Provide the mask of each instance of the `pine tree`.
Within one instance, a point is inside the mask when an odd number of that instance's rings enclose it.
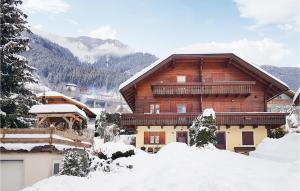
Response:
[[[18,54],[28,49],[28,40],[29,39],[22,37],[22,32],[28,30],[25,25],[27,16],[19,9],[16,7],[23,2],[19,0],[1,0],[0,9],[1,11],[0,16],[1,44],[0,48],[1,56],[1,98],[0,102],[1,106],[1,128],[25,128],[30,126],[34,121],[34,119],[28,112],[31,106],[35,103],[34,94],[25,88],[25,83],[34,83],[36,81],[32,73],[34,69],[28,65],[28,61],[23,57]]]
[[[68,151],[65,155],[63,161],[62,169],[60,173],[62,175],[76,176],[83,177],[87,176],[90,171],[91,164],[91,160],[89,157],[88,153],[80,153],[77,151]]]
[[[279,128],[273,129],[269,129],[267,133],[268,133],[268,137],[272,138],[276,138],[277,139],[283,137],[287,132],[284,128],[280,127]]]
[[[100,138],[104,139],[104,143],[105,142],[113,141],[114,137],[119,135],[119,134],[121,130],[121,115],[118,113],[109,113],[105,111],[102,111],[96,120],[96,132],[100,137]]]
[[[203,147],[211,143],[211,144],[215,144],[216,142],[216,133],[217,127],[215,121],[215,114],[213,110],[211,109],[206,109],[203,113],[203,114],[199,116],[194,120],[192,125],[190,128],[190,145],[194,145],[198,147]]]

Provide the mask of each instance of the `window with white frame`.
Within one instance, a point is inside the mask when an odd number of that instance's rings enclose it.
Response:
[[[159,104],[156,104],[155,107],[155,113],[158,114],[160,113],[160,109]]]
[[[150,104],[150,113],[153,114],[154,112],[155,105],[154,104]]]
[[[159,144],[160,143],[159,140],[159,135],[158,135],[156,136],[155,137],[155,144]]]
[[[155,142],[155,136],[151,135],[150,138],[150,144],[154,144]]]
[[[177,113],[186,113],[186,105],[184,104],[178,104],[177,107]]]
[[[177,78],[177,83],[185,83],[186,81],[186,76],[184,75],[178,75]]]
[[[159,104],[150,104],[150,113],[153,114],[159,114],[160,112],[160,108]]]

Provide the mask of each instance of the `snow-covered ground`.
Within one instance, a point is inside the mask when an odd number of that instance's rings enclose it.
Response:
[[[173,143],[164,147],[156,154],[148,154],[142,151],[138,151],[136,155],[128,158],[120,158],[114,161],[122,165],[133,165],[133,169],[122,168],[109,173],[101,172],[93,173],[89,178],[85,178],[66,176],[57,176],[43,180],[28,188],[23,191],[78,191],[87,190],[92,191],[96,190],[115,191],[143,191],[175,191],[179,190],[194,191],[219,191],[249,191],[263,190],[282,191],[295,191],[299,189],[300,183],[300,172],[299,149],[295,144],[299,143],[300,137],[300,133],[295,134],[290,134],[283,138],[278,140],[265,140],[256,152],[263,151],[266,155],[265,159],[250,156],[246,156],[228,151],[203,149],[188,146],[182,143]],[[276,152],[285,155],[296,155],[293,160],[282,162],[274,161],[272,153]],[[109,143],[104,147],[109,148],[123,147],[121,145]]]
[[[258,146],[256,150],[250,153],[251,156],[264,159],[280,162],[295,162],[299,161],[300,163],[300,133],[290,133],[279,139],[274,139],[268,138],[264,139],[262,143]]]

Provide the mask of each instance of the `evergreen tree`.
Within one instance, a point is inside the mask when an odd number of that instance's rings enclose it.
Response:
[[[80,153],[76,151],[68,151],[65,155],[63,161],[62,169],[60,173],[62,175],[76,176],[83,177],[87,176],[90,171],[91,164],[91,160],[89,157],[88,153],[84,152],[85,153]]]
[[[96,135],[100,136],[100,138],[104,139],[104,143],[105,142],[113,141],[114,137],[118,135],[120,135],[119,134],[121,130],[121,115],[118,113],[109,113],[105,111],[102,111],[96,120]]]
[[[268,137],[272,138],[276,138],[277,139],[282,137],[288,132],[286,131],[285,130],[285,129],[281,127],[278,128],[273,129],[269,129],[268,132]]]
[[[35,102],[33,93],[25,88],[25,84],[36,82],[32,74],[34,69],[28,65],[27,59],[19,55],[22,52],[27,50],[28,46],[28,39],[23,37],[22,36],[22,32],[28,30],[25,25],[27,16],[19,9],[16,7],[23,2],[19,0],[1,0],[0,9],[1,11],[0,16],[1,44],[0,48],[1,56],[1,98],[0,102],[1,108],[1,128],[25,128],[30,126],[34,121],[34,119],[28,112],[30,108]]]
[[[215,144],[216,142],[216,132],[217,128],[215,120],[215,114],[213,110],[211,109],[206,109],[203,113],[203,114],[199,116],[194,120],[192,125],[190,128],[190,145],[194,145],[198,147],[203,147],[209,144],[210,143]]]

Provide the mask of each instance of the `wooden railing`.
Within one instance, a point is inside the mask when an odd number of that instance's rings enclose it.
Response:
[[[86,129],[84,133],[83,132],[84,136],[82,135],[78,135],[75,131],[71,130],[68,130],[64,131],[58,130],[52,127],[48,127],[50,128],[39,128],[17,129],[0,129],[0,142],[3,143],[43,143],[51,145],[54,144],[59,144],[72,146],[77,147],[90,147],[93,143],[93,136],[94,138],[93,132]]]
[[[255,83],[256,82],[251,81],[244,81],[238,82],[240,81],[236,82],[224,82],[202,83],[198,82],[182,83],[170,83],[152,84],[151,86],[153,95],[159,96],[163,96],[186,95],[250,95],[252,87]]]
[[[259,112],[258,113],[248,112],[249,113],[243,112],[235,112],[225,113],[219,112],[221,113],[216,113],[216,121],[217,125],[264,125],[279,126],[285,124],[285,118],[286,114],[284,113]],[[122,114],[122,126],[144,125],[148,126],[149,125],[191,125],[193,120],[199,115],[194,113],[184,114],[166,114]]]

